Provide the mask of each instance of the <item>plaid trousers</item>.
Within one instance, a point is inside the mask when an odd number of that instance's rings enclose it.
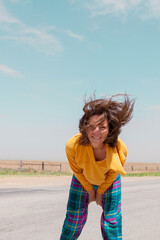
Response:
[[[63,226],[61,235],[60,240],[74,240],[78,238],[85,224],[87,219],[88,209],[88,194],[81,184],[73,174],[73,176],[70,189],[69,198],[67,206],[67,211]],[[102,209],[103,209],[101,217],[101,228],[102,236],[104,240],[115,240],[122,239],[122,224],[121,201],[121,178],[119,174],[116,179],[110,187],[106,191],[102,197]],[[93,185],[95,190],[99,187]]]

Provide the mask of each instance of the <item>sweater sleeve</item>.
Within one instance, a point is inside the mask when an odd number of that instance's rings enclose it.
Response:
[[[97,191],[99,194],[103,194],[112,184],[115,180],[118,175],[120,174],[125,175],[126,173],[123,167],[125,163],[127,155],[127,148],[125,144],[119,139],[116,145],[117,152],[119,157],[119,161],[114,162],[113,160],[112,165],[112,166],[110,170],[107,172],[105,182],[98,187]]]
[[[119,173],[111,169],[107,172],[105,182],[98,187],[97,191],[99,194],[103,194],[112,184],[115,180]]]
[[[119,139],[118,140],[118,141],[116,145],[118,154],[119,154],[120,159],[122,166],[124,166],[127,156],[127,148],[123,141]]]
[[[68,142],[67,141],[66,148],[66,153],[69,163],[70,166],[75,176],[79,181],[82,185],[86,191],[89,191],[93,189],[92,183],[91,185],[86,179],[83,173],[83,169],[82,169],[77,165],[75,157],[75,146],[74,146]]]

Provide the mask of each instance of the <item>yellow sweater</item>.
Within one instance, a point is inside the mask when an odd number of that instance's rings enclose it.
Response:
[[[106,158],[101,161],[95,161],[93,150],[91,145],[84,146],[79,144],[79,140],[82,134],[78,133],[67,141],[66,146],[66,154],[71,168],[75,176],[80,182],[83,186],[86,191],[89,191],[93,188],[93,184],[98,186],[97,193],[102,194],[109,188],[116,178],[118,174],[126,175],[126,173],[123,167],[126,159],[127,153],[127,149],[124,143],[119,139],[116,145],[116,147],[112,148],[106,143]]]

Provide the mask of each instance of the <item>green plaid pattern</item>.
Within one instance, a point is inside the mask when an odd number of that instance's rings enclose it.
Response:
[[[115,240],[122,239],[122,221],[121,202],[121,177],[119,174],[116,179],[111,186],[107,190],[103,195],[102,205],[103,211],[101,218],[101,228],[103,239],[108,240]]]
[[[70,189],[69,198],[67,206],[67,211],[63,226],[61,235],[60,240],[74,240],[78,238],[85,224],[87,219],[88,209],[88,194],[85,190],[81,184],[73,174],[73,176]],[[102,236],[104,240],[115,240],[122,239],[122,226],[121,221],[122,223],[121,206],[121,179],[119,174],[118,176],[111,186],[103,195],[102,205],[103,211],[101,218],[101,226]],[[93,185],[94,189],[97,190],[97,186]]]
[[[78,239],[79,236],[82,230],[87,218],[88,210],[88,194],[80,183],[76,178],[73,174],[73,176],[70,191],[69,196],[69,200],[68,200],[66,217],[64,221],[62,232],[60,240],[71,240]]]

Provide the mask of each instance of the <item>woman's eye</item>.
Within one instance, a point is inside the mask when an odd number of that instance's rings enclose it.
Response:
[[[103,130],[107,128],[105,126],[101,126],[100,129]]]
[[[89,130],[93,131],[94,130],[94,126],[89,126]]]

